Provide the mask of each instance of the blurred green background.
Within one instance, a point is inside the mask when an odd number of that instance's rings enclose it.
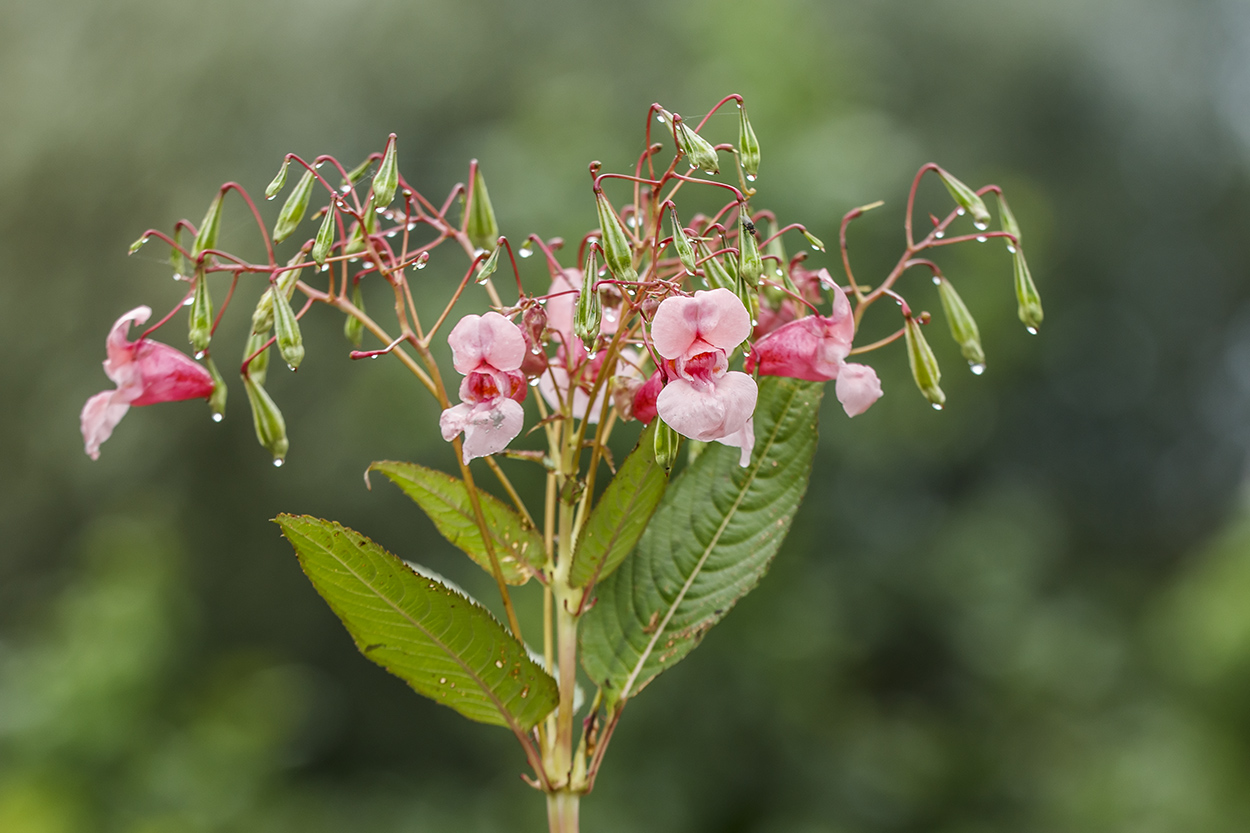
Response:
[[[399,133],[401,171],[436,199],[481,158],[505,234],[579,235],[595,222],[585,163],[632,164],[649,102],[696,116],[729,91],[745,95],[764,152],[758,201],[833,241],[843,211],[881,197],[887,205],[852,228],[852,252],[863,275],[880,275],[900,250],[902,201],[916,167],[935,160],[972,184],[1003,184],[1023,227],[1048,318],[1036,339],[1016,322],[1008,256],[996,245],[947,252],[941,260],[981,322],[990,371],[974,379],[939,329],[933,330],[950,404],[935,414],[911,386],[901,348],[874,355],[887,396],[856,421],[827,406],[812,489],[770,577],[687,661],[655,682],[629,709],[582,820],[586,831],[847,832],[1242,831],[1250,828],[1250,521],[1243,487],[1250,416],[1250,6],[1241,0],[621,2],[462,0],[177,3],[166,0],[6,0],[0,10],[0,342],[0,670],[0,829],[6,833],[217,831],[489,831],[545,829],[541,799],[517,779],[524,760],[506,732],[461,721],[360,657],[267,519],[282,510],[331,516],[479,591],[483,575],[453,553],[395,488],[364,489],[360,474],[373,458],[452,462],[435,429],[436,410],[396,362],[350,363],[336,317],[314,309],[301,373],[271,372],[271,390],[287,415],[293,453],[278,471],[255,442],[239,385],[220,426],[199,402],[132,410],[94,464],[83,455],[76,417],[85,398],[109,385],[99,367],[107,327],[135,304],[165,310],[180,297],[156,242],[128,259],[125,247],[146,228],[200,217],[219,182],[234,178],[259,194],[287,151],[335,154],[351,164]],[[227,243],[256,254],[248,218],[233,202],[223,228]],[[436,296],[464,266],[449,253],[421,275]],[[916,305],[937,310],[937,297],[918,273],[906,287]],[[240,346],[251,293],[218,340]],[[712,121],[711,135],[733,140],[734,116]],[[525,267],[535,290],[543,285],[537,258]]]

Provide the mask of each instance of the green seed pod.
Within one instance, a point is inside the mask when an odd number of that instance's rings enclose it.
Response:
[[[499,248],[495,248],[485,260],[480,265],[475,280],[479,285],[484,284],[497,269],[499,258]]]
[[[285,157],[278,173],[266,188],[265,193],[266,199],[273,199],[283,188],[285,184],[290,161],[290,157]]]
[[[1013,248],[1019,244],[1021,240],[1020,228],[1003,195],[998,193],[997,198],[1000,214],[1002,230],[1010,234],[1016,238],[1016,244],[1008,243]]]
[[[286,433],[286,427],[282,414],[261,384],[249,375],[243,378],[254,421],[254,426],[259,443],[273,454],[275,466],[281,466],[289,449],[289,443]]]
[[[272,309],[273,285],[277,286],[288,301],[293,295],[295,286],[303,269],[287,269],[278,273],[273,284],[262,294],[252,315],[252,333],[265,333],[273,327],[273,313]],[[298,253],[289,260],[287,265],[291,266],[303,259],[302,254]]]
[[[327,206],[327,208],[321,224],[317,233],[311,255],[314,261],[319,265],[323,265],[332,247],[335,235],[335,211],[333,205]]]
[[[397,141],[395,135],[391,134],[384,154],[373,182],[373,192],[376,197],[375,203],[379,207],[388,207],[395,195],[398,185],[397,152]]]
[[[759,313],[759,290],[757,281],[746,280],[741,271],[735,285],[735,292],[741,302],[748,312],[753,325],[758,321]]]
[[[499,235],[499,229],[495,213],[480,168],[475,166],[468,202],[465,231],[471,243],[475,248],[490,251],[496,248]]]
[[[979,375],[985,371],[985,357],[980,339],[979,329],[973,317],[951,283],[944,277],[937,278],[939,294],[952,337],[959,346],[973,373]]]
[[[1030,334],[1037,334],[1043,319],[1043,311],[1040,297],[1033,280],[1022,250],[1018,248],[1013,255],[1014,275],[1014,281],[1018,304],[1018,316]]]
[[[354,255],[364,251],[366,247],[363,228],[359,222],[353,224],[342,253],[345,255]]]
[[[595,340],[599,335],[602,317],[602,305],[596,285],[597,281],[597,261],[594,247],[589,247],[583,271],[583,281],[574,311],[573,323],[574,333],[588,350],[592,349]]]
[[[970,213],[978,227],[984,229],[990,221],[991,217],[981,197],[970,187],[939,167],[937,171],[952,198],[963,208]]]
[[[201,271],[196,274],[193,301],[190,309],[188,322],[189,330],[188,337],[191,345],[197,353],[201,353],[208,348],[212,336],[213,310],[205,273]]]
[[[185,276],[191,273],[193,269],[186,257],[179,249],[182,244],[182,236],[183,226],[180,225],[175,228],[173,235],[173,240],[176,246],[171,247],[169,261],[171,268],[176,276]]]
[[[371,235],[377,232],[377,211],[375,207],[374,194],[370,193],[362,212],[362,216],[364,220],[364,232]]]
[[[299,324],[288,300],[280,293],[275,293],[272,303],[276,340],[281,356],[292,370],[297,370],[305,354]]]
[[[769,219],[767,229],[767,237],[771,238],[764,248],[764,254],[776,259],[774,263],[765,264],[765,271],[772,273],[779,279],[783,281],[788,288],[794,288],[789,275],[787,265],[788,261],[783,242],[782,235],[778,234],[778,225],[774,219]]]
[[[710,257],[710,249],[701,242],[698,246],[698,253],[708,283],[711,288],[725,288],[735,292],[737,288],[737,280],[716,257]]]
[[[259,385],[263,385],[266,381],[269,353],[269,349],[265,346],[270,338],[269,331],[259,333],[252,333],[246,342],[242,360],[246,360],[250,356],[257,354],[247,365],[247,375]]]
[[[274,242],[282,242],[292,234],[304,217],[309,203],[314,181],[314,176],[312,170],[306,170],[285,202],[274,227],[273,236]]]
[[[148,242],[149,238],[147,234],[144,234],[130,245],[128,252],[129,255],[132,255]]]
[[[740,102],[739,107],[740,118],[738,147],[740,163],[747,180],[752,182],[757,178],[760,159],[760,149],[758,141],[749,120],[744,106]]]
[[[680,436],[657,415],[656,420],[657,424],[653,440],[656,462],[666,470],[671,469],[678,453],[680,442]]]
[[[374,161],[371,156],[361,163],[355,168],[348,172],[346,176],[342,181],[343,188],[349,188],[361,180]]]
[[[205,357],[205,365],[213,381],[213,391],[208,400],[214,422],[221,422],[224,417],[228,391],[224,380],[210,357]]]
[[[691,165],[712,174],[718,173],[719,167],[718,155],[713,145],[696,132],[688,127],[683,121],[676,124],[679,148],[689,156]]]
[[[806,229],[802,229],[802,233],[814,250],[822,252],[826,252],[825,244],[818,238]]]
[[[602,233],[602,244],[607,266],[615,278],[622,281],[636,281],[637,274],[632,264],[632,247],[626,232],[603,192],[597,191],[596,198],[598,217]]]
[[[213,200],[200,226],[192,245],[191,254],[192,259],[198,261],[201,254],[206,250],[216,248],[219,231],[223,194],[220,190]]]
[[[693,245],[681,224],[677,215],[675,207],[670,206],[670,216],[672,227],[672,233],[673,245],[684,268],[689,274],[693,274],[697,271],[696,258]]]
[[[747,211],[746,206],[739,204],[738,243],[739,253],[738,262],[738,275],[748,286],[753,287],[757,286],[764,269],[757,242]]]
[[[361,346],[363,331],[363,324],[357,317],[348,315],[344,324],[344,334],[348,341],[357,348]],[[352,304],[363,313],[365,311],[362,292],[359,282],[355,282],[352,293]]]
[[[941,374],[937,361],[921,330],[921,325],[912,317],[906,317],[905,322],[905,334],[910,368],[917,387],[936,409],[941,409],[945,401],[945,396],[939,385]]]

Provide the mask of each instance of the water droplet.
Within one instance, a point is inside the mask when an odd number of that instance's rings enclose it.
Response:
[[[969,364],[971,372],[975,375],[980,376],[986,371],[986,364],[979,362],[970,362]]]
[[[276,192],[275,194],[269,195],[266,196],[266,200],[272,201],[272,200],[276,198],[277,194]]]
[[[393,238],[397,236],[398,232],[397,230],[393,230],[386,233],[386,238]]]
[[[1007,250],[1008,252],[1013,254],[1017,251],[1015,246],[1009,243],[1007,246]]]
[[[656,117],[656,121],[662,124],[666,122],[664,118],[661,114],[657,114]]]
[[[608,271],[606,265],[598,270],[597,275],[600,277],[606,276]]]
[[[200,350],[201,351],[196,351],[195,356],[194,354],[195,359],[200,360],[204,359],[206,355],[206,351]]]
[[[626,225],[632,229],[636,228],[637,224],[636,218],[632,214],[626,220]]]
[[[296,366],[288,363],[287,365],[289,369],[290,370],[294,372],[297,369]]]
[[[976,241],[980,243],[986,243],[989,238],[983,235],[976,236]]]
[[[758,326],[759,322],[757,319],[753,318],[752,317],[751,322],[752,327],[754,327]]]
[[[275,458],[273,461],[273,465],[278,468],[282,467],[284,463],[284,458]]]
[[[934,231],[934,237],[937,239],[941,239],[945,237],[945,232],[941,230]]]
[[[543,351],[541,344],[536,344],[532,346],[531,351],[532,354],[537,355],[541,354]]]
[[[934,410],[940,411],[943,410],[943,405],[935,402],[936,403],[931,403]]]
[[[447,683],[447,679],[446,677],[442,677],[439,682],[441,683],[439,684],[445,684]]]
[[[548,299],[546,298],[540,298],[539,300],[538,298],[538,303],[544,307],[547,303]]]
[[[328,271],[330,268],[330,264],[326,263],[321,265],[319,271],[323,273]]]
[[[380,207],[375,209],[376,213],[381,214],[382,214],[388,210],[386,207]]]
[[[497,668],[503,668],[503,662],[500,660],[496,660],[495,664]]]
[[[537,387],[541,380],[537,377],[533,378],[535,379],[531,379],[529,383],[531,387]]]
[[[429,253],[426,252],[419,256],[415,264],[415,268],[420,270],[425,268],[429,260]]]
[[[223,418],[223,414],[219,413],[212,413],[212,420],[216,423],[222,422]]]
[[[317,162],[316,162],[314,168],[319,169],[326,163],[323,161],[319,161]]]
[[[345,194],[351,190],[351,184],[345,184],[340,187],[340,191]]]
[[[1025,330],[1031,335],[1038,335],[1038,330],[1036,327],[1028,326]]]
[[[974,227],[978,230],[983,231],[988,228],[988,224],[980,221],[974,221]]]
[[[959,207],[956,212],[958,216],[964,216],[966,213],[966,209],[962,207]]]
[[[410,231],[415,230],[417,223],[415,222],[409,222],[407,226],[407,230]]]
[[[183,301],[182,306],[190,306],[194,301],[194,297],[190,296]]]
[[[522,247],[518,252],[519,256],[524,259],[532,256],[533,252],[532,248]]]
[[[940,286],[942,282],[941,278],[935,274],[932,279],[934,285]]]
[[[588,360],[593,361],[597,358],[597,351],[592,350],[587,353]]]
[[[703,286],[705,287],[709,287],[710,285],[706,277],[702,277],[701,281]]]
[[[747,174],[745,178],[748,182],[752,182],[756,181],[756,175],[752,174]]]
[[[173,280],[178,281],[185,280],[185,277],[179,273],[173,273]]]
[[[378,358],[380,354],[376,353],[374,353],[374,354],[370,356],[370,358],[375,360]]]
[[[349,263],[355,263],[359,262],[360,259],[357,257],[352,257],[350,258],[349,259]]]

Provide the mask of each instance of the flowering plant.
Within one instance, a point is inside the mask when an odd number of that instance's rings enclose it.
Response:
[[[199,227],[181,220],[170,235],[149,229],[131,250],[156,237],[166,242],[185,294],[171,312],[131,343],[126,329],[146,322],[151,310],[141,306],[121,317],[108,336],[105,370],[118,387],[90,398],[80,417],[87,452],[94,458],[129,406],[204,397],[219,421],[225,410],[227,385],[213,362],[214,334],[242,278],[261,275],[269,283],[254,310],[240,368],[258,439],[280,465],[289,451],[285,420],[264,387],[272,346],[293,370],[305,357],[299,321],[318,304],[342,312],[353,359],[393,354],[440,404],[440,435],[455,448],[455,476],[412,463],[384,461],[370,465],[424,509],[439,532],[494,578],[504,623],[453,583],[391,554],[361,534],[331,521],[287,514],[276,519],[309,578],[366,655],[423,694],[476,721],[504,726],[516,736],[531,771],[522,777],[547,796],[551,831],[576,831],[580,797],[591,791],[623,709],[660,673],[682,659],[765,574],[804,495],[817,442],[816,423],[824,382],[832,380],[847,416],[862,415],[883,393],[874,368],[850,359],[903,340],[916,386],[936,409],[945,403],[937,361],[922,331],[931,316],[913,311],[895,285],[916,266],[932,275],[952,335],[975,374],[985,368],[976,322],[937,263],[921,254],[959,242],[1002,238],[1012,256],[1020,319],[1035,332],[1043,313],[1020,244],[1020,231],[998,186],[973,190],[934,164],[919,169],[908,197],[902,256],[876,286],[855,279],[846,244],[848,224],[880,202],[848,211],[838,232],[845,285],[782,245],[792,231],[822,253],[825,246],[806,228],[754,207],[761,151],[740,96],[727,96],[695,125],[656,104],[647,112],[646,145],[631,173],[612,173],[590,164],[598,225],[579,241],[574,266],[561,263],[562,242],[530,235],[519,248],[501,234],[479,166],[437,206],[399,174],[395,138],[351,171],[329,155],[306,161],[290,153],[265,193],[270,200],[283,190],[292,165],[300,174],[270,234],[257,207],[240,184],[223,185]],[[409,283],[444,243],[464,252],[469,266],[437,316],[415,304]],[[248,204],[269,258],[255,264],[216,247],[224,199],[233,190]],[[917,189],[930,171],[943,181],[955,205],[918,240],[911,224]],[[512,595],[533,579],[544,601],[540,647],[524,642]],[[895,301],[903,319],[895,332],[868,345],[854,343],[865,313],[884,296]],[[543,466],[547,488],[535,512],[514,487],[498,457]],[[148,336],[187,306],[194,359]],[[718,212],[681,217],[676,200],[691,188],[709,188],[728,197]],[[364,310],[364,282],[387,287],[398,329],[388,331]],[[275,251],[307,218],[314,193],[325,194],[313,234],[281,265]],[[714,144],[703,135],[711,116],[732,102],[738,113],[737,143]],[[517,261],[539,251],[547,267],[542,292],[527,291]],[[432,349],[445,330],[459,384],[455,403]],[[510,449],[525,427],[528,400],[545,449]],[[616,464],[609,440],[634,422],[641,426],[631,452]],[[450,322],[454,309],[475,284],[490,306]],[[503,498],[478,486],[474,465],[488,469]],[[224,300],[214,314],[209,281],[229,281]],[[516,289],[507,302],[494,282],[502,265]],[[1000,230],[990,231],[985,196],[997,200]],[[588,699],[578,681],[579,662],[594,692]],[[947,235],[968,214],[973,231]],[[620,188],[621,209],[609,202],[607,188]],[[733,159],[730,177],[717,178],[723,159]],[[366,331],[379,346],[359,350]],[[672,143],[651,141],[656,125]]]

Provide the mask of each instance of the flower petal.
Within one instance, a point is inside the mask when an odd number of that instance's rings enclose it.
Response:
[[[215,386],[207,369],[180,351],[168,345],[142,338],[135,346],[133,366],[139,370],[138,395],[130,399],[130,404],[137,406],[210,397]],[[130,385],[123,384],[119,386],[119,393],[131,389]]]
[[[835,387],[837,397],[849,417],[854,417],[866,411],[883,393],[880,381],[874,369],[868,366],[854,363],[846,363],[841,367]]]
[[[717,440],[740,431],[753,413],[758,393],[755,381],[745,374],[731,370],[709,386],[697,386],[681,378],[671,380],[661,391],[656,400],[656,408],[659,416],[673,429],[684,436],[701,441]]]
[[[466,463],[472,459],[500,452],[521,432],[524,421],[524,411],[521,405],[512,399],[502,397],[493,403],[482,403],[474,406],[469,413],[464,428],[463,458]]]
[[[524,337],[519,327],[500,314],[492,311],[480,316],[474,314],[466,315],[453,329],[447,338],[453,352],[453,364],[458,373],[467,374],[485,365],[504,371],[518,370],[525,356],[525,346]]]
[[[722,288],[708,291],[699,290],[691,298],[671,296],[660,303],[652,322],[652,339],[658,353],[667,359],[688,358],[697,353],[706,352],[709,345],[729,352],[751,334],[750,317],[742,303],[732,291]]]
[[[715,440],[720,443],[732,447],[737,447],[741,449],[739,465],[744,468],[749,465],[755,441],[752,418],[747,420],[743,427],[738,431]]]
[[[845,324],[840,320],[811,315],[784,325],[755,343],[745,363],[746,372],[753,372],[758,365],[760,375],[782,376],[810,381],[825,381],[836,378],[843,361],[850,352],[851,344]],[[849,336],[853,336],[853,320],[848,316],[845,320],[851,324]]]
[[[107,359],[104,363],[105,372],[116,385],[123,386],[134,381],[134,376],[125,369],[133,362],[135,345],[128,341],[128,333],[131,323],[141,325],[148,320],[152,312],[150,307],[142,305],[129,311],[117,319],[106,338]]]
[[[118,391],[102,391],[88,399],[83,408],[80,417],[80,425],[86,453],[94,460],[98,459],[100,445],[110,437],[114,429],[128,410],[129,403],[117,396]]]

